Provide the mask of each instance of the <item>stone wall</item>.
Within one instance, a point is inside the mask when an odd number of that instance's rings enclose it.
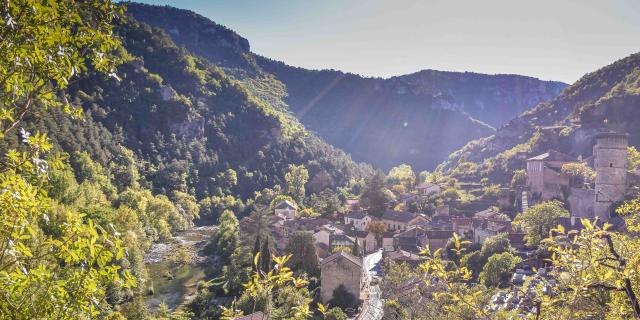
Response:
[[[324,303],[328,303],[332,298],[334,290],[343,284],[347,291],[354,295],[357,299],[361,299],[361,293],[363,273],[362,267],[343,257],[339,257],[334,260],[324,264],[322,264],[321,275],[321,298]]]

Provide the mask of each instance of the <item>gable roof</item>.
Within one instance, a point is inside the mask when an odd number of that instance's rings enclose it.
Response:
[[[285,200],[280,202],[276,205],[275,209],[297,209],[297,206],[293,203],[287,200]]]
[[[362,260],[359,258],[349,253],[343,251],[339,251],[322,260],[321,265],[324,265],[331,262],[342,259],[350,262],[360,267],[362,267]]]
[[[569,162],[576,161],[578,160],[571,156],[561,152],[554,150],[548,150],[547,152],[537,156],[527,159],[527,161],[537,161],[535,160],[542,161],[540,160],[549,161],[564,161]]]
[[[352,219],[357,219],[359,220],[363,219],[368,216],[366,212],[364,211],[353,211],[355,212],[350,212],[350,213],[346,215],[346,217]]]
[[[395,238],[415,238],[423,236],[425,234],[425,230],[421,227],[417,226],[411,226],[405,231],[398,233],[393,236]]]
[[[267,320],[270,318],[262,313],[264,312],[259,311],[248,315],[243,316],[233,319],[236,320]]]
[[[440,187],[436,184],[427,182],[424,182],[415,187],[417,188],[415,189],[425,189],[430,188],[435,186],[436,187]]]
[[[362,239],[362,238],[366,238],[370,233],[368,231],[364,231],[352,230],[347,233],[348,237],[349,236]]]
[[[448,239],[453,237],[454,230],[428,230],[426,231],[427,235],[427,239]]]
[[[413,213],[407,212],[396,212],[388,210],[383,214],[382,219],[393,221],[404,222],[408,222],[419,216],[419,215]]]

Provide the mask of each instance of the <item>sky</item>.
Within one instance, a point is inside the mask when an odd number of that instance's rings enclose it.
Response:
[[[313,69],[335,69],[367,76],[386,77],[416,72],[423,69],[518,74],[572,83],[583,75],[640,50],[640,0],[399,0],[390,1],[376,0],[185,0],[145,0],[146,3],[168,5],[194,11],[233,30],[249,40],[253,52],[291,65]]]

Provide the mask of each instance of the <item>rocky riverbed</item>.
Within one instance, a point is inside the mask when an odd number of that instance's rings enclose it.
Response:
[[[201,251],[215,230],[215,226],[203,226],[199,227],[193,227],[174,236],[169,242],[154,243],[144,259],[148,272],[149,277],[147,302],[151,312],[155,311],[161,303],[165,303],[172,310],[179,309],[189,302],[196,294],[198,282],[205,278],[204,263],[206,258]],[[181,257],[176,261],[178,253]]]

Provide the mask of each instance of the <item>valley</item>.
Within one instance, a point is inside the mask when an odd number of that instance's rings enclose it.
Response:
[[[219,319],[223,320],[578,319],[640,319],[638,256],[640,245],[640,52],[621,57],[586,73],[572,84],[517,74],[442,71],[417,67],[413,73],[381,77],[364,76],[343,70],[301,68],[259,53],[243,35],[211,19],[211,11],[196,12],[169,6],[128,2],[7,0],[0,7],[0,235],[0,320],[56,319],[163,320]],[[363,21],[390,13],[382,11],[338,24],[348,30]],[[292,18],[303,20],[299,5],[273,3],[274,9],[298,10]],[[487,47],[474,44],[451,44],[451,60],[464,48]],[[528,19],[504,20],[493,17],[489,24],[528,24]],[[435,40],[419,38],[426,29],[405,38],[405,44]],[[546,58],[531,56],[539,70],[549,70]],[[437,50],[426,50],[424,66],[429,66]],[[246,9],[246,21],[258,24],[254,11]],[[436,28],[438,20],[411,22]],[[502,56],[505,67],[513,62]]]

